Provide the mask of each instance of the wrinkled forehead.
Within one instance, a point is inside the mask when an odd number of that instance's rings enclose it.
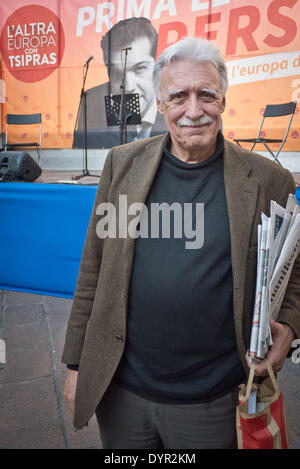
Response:
[[[204,61],[197,61],[189,59],[178,59],[163,67],[160,79],[161,88],[170,89],[170,88],[177,89],[175,88],[195,87],[208,88],[217,90],[221,90],[221,80],[217,68],[212,62]]]

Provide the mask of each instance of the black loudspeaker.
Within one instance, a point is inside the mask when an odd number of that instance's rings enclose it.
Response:
[[[32,182],[38,178],[41,174],[42,170],[40,167],[28,153],[20,151],[10,151],[6,152],[0,152],[0,182],[17,181]]]

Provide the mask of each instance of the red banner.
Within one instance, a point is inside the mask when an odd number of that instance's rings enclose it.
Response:
[[[263,110],[267,104],[280,103],[300,99],[300,37],[299,30],[300,0],[184,0],[114,0],[105,2],[97,0],[15,0],[0,3],[0,28],[1,66],[0,99],[2,103],[2,130],[4,126],[6,113],[43,113],[43,147],[54,148],[67,148],[72,146],[75,123],[79,104],[84,65],[89,57],[93,55],[85,87],[90,90],[88,104],[89,130],[105,130],[106,124],[104,102],[101,109],[95,103],[93,92],[100,94],[100,85],[112,83],[112,76],[109,82],[108,71],[113,54],[121,54],[120,50],[110,50],[108,58],[104,59],[100,43],[108,31],[119,22],[133,17],[143,17],[148,19],[158,34],[156,57],[169,45],[186,36],[205,37],[217,43],[224,55],[228,66],[229,84],[226,109],[223,115],[223,135],[229,139],[255,136]],[[300,119],[298,106],[285,150],[299,151],[300,133]],[[133,92],[139,92],[141,113],[149,113],[152,89],[147,77],[148,87],[144,93],[133,87]],[[279,118],[267,131],[267,136],[272,138],[282,134],[286,126],[284,118]],[[27,136],[16,127],[13,131],[15,138],[26,140]],[[135,77],[140,77],[147,71],[135,68]],[[101,131],[96,138],[100,148],[107,145],[101,143]],[[94,124],[91,118],[96,115],[100,118]],[[152,125],[156,111],[152,108]],[[145,48],[144,57],[151,56]],[[152,65],[148,60],[149,71]],[[130,72],[130,55],[128,55]]]

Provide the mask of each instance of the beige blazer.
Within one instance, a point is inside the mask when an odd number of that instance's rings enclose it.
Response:
[[[166,135],[162,135],[111,149],[106,159],[88,229],[71,313],[68,325],[62,361],[69,364],[80,364],[75,404],[74,426],[79,429],[83,427],[93,414],[113,376],[123,353],[126,335],[127,300],[134,253],[135,240],[131,238],[101,239],[96,235],[96,225],[100,218],[96,213],[98,204],[107,201],[118,207],[119,194],[127,194],[129,205],[134,202],[145,202],[162,156]],[[231,236],[231,250],[232,256],[234,316],[238,353],[247,372],[248,368],[244,356],[249,346],[256,273],[257,235],[257,226],[261,221],[261,211],[269,215],[270,200],[276,200],[280,205],[285,206],[288,194],[295,191],[295,184],[290,173],[267,159],[243,149],[225,140],[224,159],[224,175]],[[287,323],[294,329],[296,336],[300,338],[300,262],[298,258],[293,271],[279,317],[279,321]]]

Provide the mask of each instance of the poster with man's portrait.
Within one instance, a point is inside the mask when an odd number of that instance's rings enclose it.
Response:
[[[203,37],[214,42],[219,46],[227,64],[229,86],[226,97],[226,107],[222,117],[223,136],[230,140],[255,136],[266,105],[294,101],[300,102],[300,37],[299,30],[300,2],[295,0],[148,0],[16,0],[0,2],[0,79],[1,133],[5,128],[6,114],[42,113],[42,148],[85,148],[84,132],[86,127],[88,148],[109,148],[120,143],[120,113],[118,108],[123,89],[126,96],[137,96],[122,115],[127,119],[127,142],[166,132],[166,127],[163,118],[157,111],[155,95],[152,80],[152,72],[155,61],[165,48],[185,37]],[[300,130],[300,114],[298,104],[292,128],[285,146],[286,151],[299,152]],[[286,124],[282,117],[266,130],[268,138],[277,138],[285,132]],[[16,127],[10,131],[13,141],[26,142],[33,138]],[[138,109],[140,119],[137,124],[130,124]]]
[[[100,139],[104,147],[109,148],[120,143],[125,142],[125,138],[121,139],[120,132],[126,132],[126,142],[132,141],[166,132],[165,122],[161,114],[157,112],[156,99],[152,78],[152,74],[156,58],[158,38],[158,34],[148,18],[141,17],[123,20],[115,24],[102,38],[100,44],[109,79],[109,81],[86,90],[86,103],[82,100],[80,106],[79,116],[74,137],[73,147],[81,147],[84,142],[86,124],[88,147],[94,147]],[[123,89],[129,100],[122,96]],[[125,130],[121,128],[122,122],[126,124]],[[124,103],[123,114],[121,104],[123,98]],[[135,99],[138,99],[135,107]],[[138,125],[133,123],[138,121]]]

